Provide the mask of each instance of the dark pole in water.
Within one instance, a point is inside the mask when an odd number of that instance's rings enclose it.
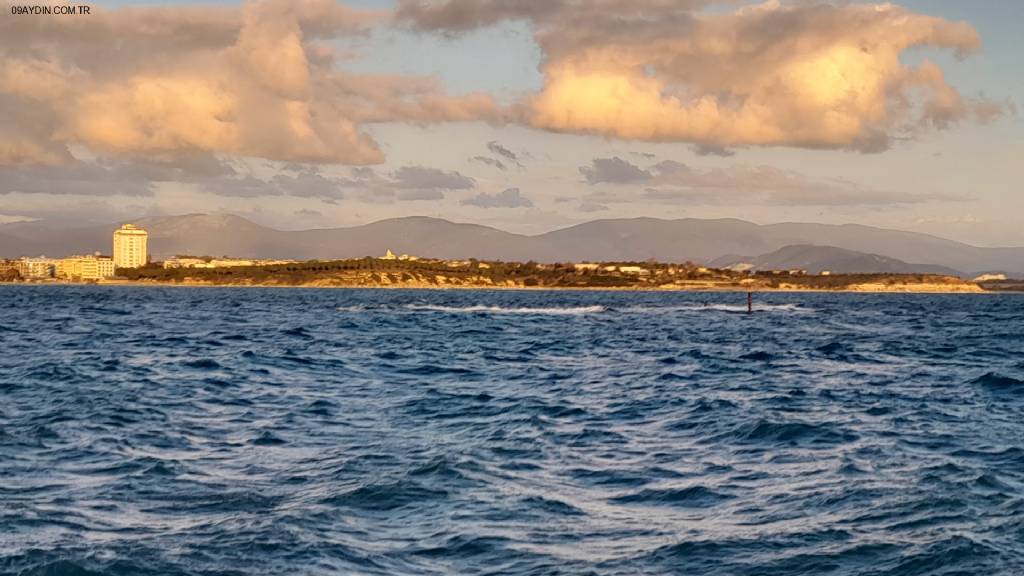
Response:
[[[747,302],[748,314],[752,314],[752,292],[748,292]]]

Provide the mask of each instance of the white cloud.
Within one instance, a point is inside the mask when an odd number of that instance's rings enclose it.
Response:
[[[848,3],[768,2],[727,12],[698,10],[711,2],[601,0],[597,3],[570,0],[509,2],[501,0],[400,1],[399,18],[417,28],[452,33],[509,19],[532,21],[543,56],[544,87],[527,101],[526,121],[534,126],[558,132],[589,133],[634,140],[696,143],[700,152],[723,153],[731,146],[790,146],[814,148],[849,148],[872,153],[887,148],[892,138],[912,136],[925,128],[944,129],[968,119],[986,122],[1003,114],[1006,108],[980,97],[966,98],[948,84],[936,63],[907,64],[901,57],[911,48],[926,47],[948,50],[961,57],[980,49],[979,35],[969,24],[923,15],[889,4],[869,5]]]
[[[156,7],[108,9],[94,7],[91,16],[79,18],[0,18],[0,165],[53,164],[71,161],[67,146],[83,145],[100,154],[155,155],[186,152],[206,152],[315,163],[374,164],[385,160],[379,145],[363,130],[364,123],[386,121],[428,122],[497,119],[502,113],[489,97],[478,94],[449,98],[435,81],[425,78],[350,74],[339,69],[327,40],[358,36],[369,26],[388,18],[385,12],[358,10],[330,0],[270,0],[223,7]]]

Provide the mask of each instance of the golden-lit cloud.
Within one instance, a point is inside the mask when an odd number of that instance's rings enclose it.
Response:
[[[948,83],[937,63],[907,57],[908,49],[926,47],[968,56],[981,46],[971,25],[918,14],[895,5],[813,2],[769,3],[739,8],[732,1],[707,11],[713,0],[400,0],[395,12],[356,9],[334,0],[254,0],[238,6],[92,8],[92,15],[63,18],[11,16],[0,19],[0,165],[50,165],[70,162],[76,145],[99,155],[161,156],[199,152],[300,162],[363,165],[384,162],[384,154],[364,126],[384,122],[422,123],[460,121],[516,122],[551,131],[593,134],[635,140],[693,143],[699,152],[728,155],[735,146],[790,146],[883,151],[894,138],[912,137],[923,129],[946,129],[966,120],[991,121],[1006,112],[1003,105],[963,94]],[[395,22],[418,29],[454,33],[507,20],[526,20],[533,28],[542,53],[543,87],[505,108],[487,94],[449,95],[436,78],[347,72],[337,57],[334,43]]]
[[[60,163],[69,160],[68,146],[80,145],[99,154],[164,155],[178,153],[209,152],[290,161],[363,165],[383,162],[384,156],[376,142],[360,127],[364,122],[498,119],[502,112],[487,95],[449,96],[430,79],[346,73],[338,67],[329,40],[357,35],[389,16],[383,12],[353,9],[332,0],[261,0],[234,7],[155,7],[106,10],[93,6],[91,15],[71,18],[8,17],[0,19],[0,165]]]
[[[453,33],[510,18],[532,21],[543,56],[544,88],[528,99],[527,122],[536,127],[559,132],[589,133],[634,140],[691,142],[712,150],[735,146],[794,146],[816,148],[850,148],[873,152],[886,148],[893,137],[910,137],[925,127],[943,129],[970,118],[986,122],[1003,113],[1001,106],[980,98],[967,98],[947,83],[935,62],[907,63],[906,52],[915,46],[952,51],[960,58],[980,49],[980,37],[971,25],[918,14],[891,4],[872,5],[815,2],[783,3],[772,1],[727,12],[697,10],[707,2],[601,0],[601,11],[572,0],[552,1],[544,11],[537,2],[511,3],[500,0],[478,0],[470,10],[466,0],[431,2],[407,0],[399,7],[399,17],[414,27]]]

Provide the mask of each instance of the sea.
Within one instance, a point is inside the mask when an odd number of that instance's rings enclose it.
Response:
[[[757,293],[747,315],[745,294],[716,293],[26,286],[0,286],[0,575],[578,575],[1024,575],[1024,295]]]

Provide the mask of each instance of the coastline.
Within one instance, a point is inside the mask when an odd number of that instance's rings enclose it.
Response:
[[[561,286],[483,285],[452,284],[448,285],[396,284],[337,284],[321,282],[312,282],[296,284],[264,283],[165,282],[122,280],[108,280],[99,282],[0,282],[0,286],[58,286],[71,287],[94,286],[143,288],[152,287],[189,288],[333,289],[366,290],[416,290],[439,291],[457,290],[500,291],[639,292],[722,293],[838,293],[865,294],[932,294],[979,295],[1024,294],[1024,290],[986,290],[975,284],[950,285],[926,283],[889,285],[880,284],[855,285],[839,288],[820,288],[793,286],[777,287],[722,285],[615,286],[601,287]]]

